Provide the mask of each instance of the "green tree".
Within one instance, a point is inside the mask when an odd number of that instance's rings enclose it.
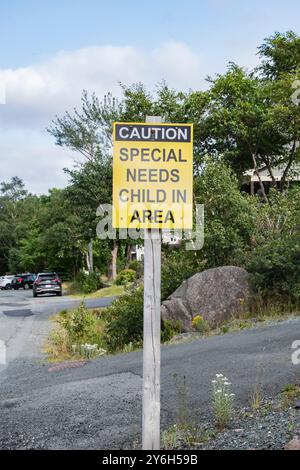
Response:
[[[0,183],[0,272],[4,273],[8,271],[9,267],[10,250],[14,247],[18,240],[19,224],[22,217],[23,211],[22,212],[23,201],[27,196],[28,194],[21,179],[17,177],[13,177],[10,181]]]
[[[266,38],[262,45],[258,49],[259,56],[262,60],[262,64],[257,68],[262,74],[262,76],[268,79],[276,79],[280,78],[281,74],[293,74],[299,70],[300,66],[300,37],[292,31],[288,31],[285,33],[276,32],[273,36]]]
[[[254,168],[259,179],[263,197],[267,200],[264,187],[258,169],[266,167],[269,173],[274,187],[282,190],[286,185],[289,175],[300,156],[297,144],[300,138],[300,107],[294,104],[291,99],[292,83],[295,77],[283,76],[275,81],[263,81],[234,64],[231,64],[226,74],[222,75],[211,81],[210,97],[205,124],[205,143],[206,151],[217,158],[223,157],[235,170],[239,176],[247,169]],[[272,170],[280,165],[283,170],[283,178],[278,186]]]
[[[235,264],[237,254],[251,245],[254,228],[258,210],[256,200],[247,194],[241,193],[239,183],[237,178],[233,171],[223,162],[216,162],[210,161],[206,164],[202,175],[195,179],[195,194],[196,202],[204,205],[204,213],[205,217],[204,226],[204,248],[196,254],[205,262],[205,267],[207,268],[225,265]]]

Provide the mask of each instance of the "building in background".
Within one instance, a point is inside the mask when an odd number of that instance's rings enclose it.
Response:
[[[243,180],[242,189],[243,190],[250,193],[252,195],[256,194],[260,188],[260,184],[258,176],[253,168],[245,172]],[[274,184],[266,166],[258,170],[262,182],[263,182],[266,192]],[[300,165],[295,165],[293,169],[290,171],[289,176],[287,180],[288,183],[300,182]],[[279,166],[275,168],[272,168],[272,172],[276,181],[280,183],[284,171],[284,167]]]
[[[179,245],[181,241],[180,237],[174,233],[166,231],[162,231],[162,242],[172,247],[175,247]],[[132,260],[143,261],[144,255],[144,246],[142,245],[133,245],[131,251],[131,258]]]

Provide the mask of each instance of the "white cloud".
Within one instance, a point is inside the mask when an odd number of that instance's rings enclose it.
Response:
[[[151,88],[164,78],[171,86],[182,89],[193,87],[200,88],[204,77],[199,56],[186,44],[173,41],[162,45],[154,50],[148,51],[135,47],[98,46],[85,48],[70,52],[61,51],[44,62],[16,69],[0,70],[0,83],[6,84],[6,105],[0,105],[0,181],[17,175],[25,180],[30,190],[37,192],[46,192],[48,188],[66,184],[62,168],[71,164],[72,158],[54,144],[45,129],[56,115],[62,115],[66,110],[70,110],[79,105],[82,90],[94,91],[101,97],[110,90],[116,95],[120,94],[119,81],[126,84],[141,81]]]
[[[201,76],[200,62],[199,58],[186,44],[175,42],[170,42],[153,51],[148,52],[131,46],[123,47],[103,46],[86,48],[71,52],[60,52],[45,62],[31,66],[12,70],[0,70],[0,80],[6,82],[7,105],[5,113],[6,124],[13,124],[20,123],[30,126],[32,122],[46,124],[56,113],[61,113],[79,103],[79,99],[83,88],[95,92],[100,96],[109,91],[119,94],[118,82],[129,84],[133,82],[141,81],[150,87],[163,78],[173,86],[186,89],[199,83]]]
[[[190,88],[194,88],[199,89],[203,83],[203,72],[201,69],[201,64],[200,57],[196,54],[184,43],[170,42],[163,45],[158,49],[154,50],[152,55],[155,69],[157,69],[167,81],[167,82],[176,87],[185,89]]]
[[[54,145],[50,137],[45,133],[30,131],[27,129],[13,129],[3,135],[1,132],[0,151],[0,181],[5,181],[16,175],[22,178],[27,188],[32,192],[38,194],[46,193],[49,188],[56,187],[64,187],[67,182],[67,178],[63,171],[63,168],[72,167],[76,159],[79,160],[78,156],[70,151],[61,148]]]

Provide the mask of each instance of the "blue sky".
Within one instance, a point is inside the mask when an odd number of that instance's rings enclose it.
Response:
[[[133,45],[151,48],[169,40],[183,41],[188,43],[201,54],[209,56],[213,55],[221,60],[231,60],[232,56],[243,47],[254,52],[257,45],[267,36],[276,30],[299,29],[300,9],[299,0],[223,0],[166,0],[146,2],[134,0],[121,1],[83,0],[0,0],[0,67],[5,68],[23,66],[42,60],[60,50],[71,50],[99,44],[123,45]]]
[[[5,82],[6,92],[6,105],[0,105],[0,181],[18,174],[33,192],[46,192],[49,187],[66,185],[66,180],[61,168],[73,165],[75,155],[57,148],[44,130],[54,116],[78,105],[82,88],[94,91],[100,96],[110,90],[119,94],[118,82],[130,83],[141,80],[150,88],[163,78],[172,86],[183,89],[199,89],[205,87],[205,76],[225,71],[227,61],[234,61],[250,69],[257,64],[256,47],[262,43],[263,39],[277,31],[293,30],[299,34],[300,0],[186,0],[166,0],[146,2],[131,0],[124,1],[78,0],[0,0],[0,85]]]

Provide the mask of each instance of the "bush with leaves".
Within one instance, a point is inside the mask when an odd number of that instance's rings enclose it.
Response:
[[[106,347],[103,335],[105,324],[101,314],[96,310],[87,309],[83,304],[71,311],[63,310],[60,314],[53,318],[54,324],[54,328],[50,334],[47,342],[45,346],[45,350],[52,359],[56,359],[64,360],[72,358],[76,356],[90,359],[91,357],[100,356],[106,353]]]
[[[122,295],[109,307],[105,309],[104,316],[106,323],[105,338],[105,342],[110,352],[114,352],[122,350],[129,344],[133,347],[137,347],[142,345],[143,339],[143,287],[139,287],[133,291]],[[175,334],[180,332],[180,327],[179,323],[166,321],[162,321],[161,326],[161,341],[165,342],[171,339]]]
[[[193,317],[192,324],[193,328],[198,332],[202,334],[204,334],[208,332],[209,330],[209,325],[207,321],[200,315],[197,315]]]
[[[195,188],[196,202],[204,204],[204,208],[205,222],[204,226],[205,230],[204,247],[197,255],[206,260],[206,268],[228,265],[233,264],[237,253],[241,250],[244,250],[251,245],[252,236],[254,231],[257,212],[257,203],[255,198],[251,198],[248,194],[241,193],[238,180],[231,169],[223,162],[213,162],[207,161],[203,173],[195,181]]]
[[[61,326],[67,330],[71,344],[80,344],[86,342],[91,341],[91,335],[94,340],[94,331],[96,322],[96,318],[91,311],[86,308],[81,304],[78,308],[73,311],[67,311],[65,310],[61,312],[58,321],[61,325]]]
[[[171,340],[176,334],[180,334],[182,330],[181,326],[181,322],[178,320],[174,321],[168,320],[163,320],[162,323],[161,335],[161,339],[162,343],[164,343]]]
[[[290,301],[296,305],[300,305],[300,235],[296,235],[288,237],[282,237],[275,240],[268,240],[262,245],[258,246],[250,252],[245,262],[245,266],[251,274],[254,287],[259,292],[265,297],[272,297],[278,301],[283,300]]]
[[[136,277],[136,271],[135,271],[132,269],[125,269],[121,271],[120,272],[117,276],[116,283],[118,285],[125,285],[135,281]]]
[[[78,289],[82,291],[83,293],[88,294],[92,292],[94,292],[101,288],[102,284],[99,274],[95,273],[91,273],[85,274],[84,272],[80,272],[76,277],[75,282],[73,286],[75,289],[78,285]]]
[[[110,351],[112,352],[122,350],[124,346],[131,343],[135,346],[141,343],[143,334],[143,288],[138,288],[132,292],[124,294],[120,297],[109,307],[105,309],[106,329],[106,342]]]
[[[143,264],[142,262],[137,260],[132,260],[129,265],[129,269],[134,270],[136,272],[136,276],[139,277],[141,277],[143,274]]]
[[[60,312],[59,316],[57,317],[57,321],[61,328],[67,333],[68,345],[69,350],[71,350],[73,346],[81,347],[82,344],[96,344],[101,347],[105,346],[102,333],[104,320],[98,316],[97,312],[86,308],[82,303],[79,307],[71,311],[64,310]]]
[[[163,252],[161,274],[161,292],[162,300],[164,300],[177,289],[184,280],[190,277],[197,272],[202,271],[205,265],[205,263],[199,255],[197,251],[186,251],[183,245],[182,247],[177,250],[170,251],[166,250]]]
[[[254,287],[264,297],[271,297],[279,301],[289,301],[297,305],[300,305],[300,187],[294,187],[289,192],[281,193],[271,191],[269,195],[269,204],[261,206],[256,220],[255,232],[253,232],[251,249],[246,250],[240,253],[239,259],[239,263],[251,273]]]

